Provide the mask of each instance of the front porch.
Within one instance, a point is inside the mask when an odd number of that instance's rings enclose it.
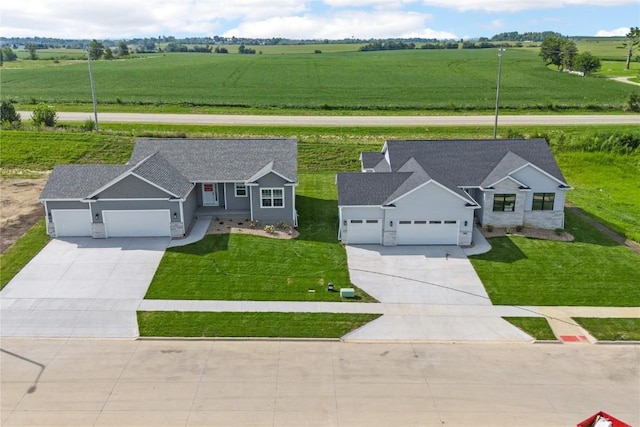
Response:
[[[247,219],[251,219],[250,210],[228,210],[223,207],[215,206],[199,206],[195,212],[195,217],[198,218],[205,217],[220,218],[235,217],[239,217]]]

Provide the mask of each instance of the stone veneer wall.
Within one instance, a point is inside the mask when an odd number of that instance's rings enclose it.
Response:
[[[551,229],[564,228],[564,211],[528,211],[524,213],[524,226],[527,226],[545,229]]]
[[[92,237],[95,238],[106,238],[106,231],[105,224],[103,223],[92,223],[91,227],[92,231]]]
[[[185,227],[183,222],[171,222],[170,224],[171,236],[173,238],[179,238],[184,237],[185,233]]]

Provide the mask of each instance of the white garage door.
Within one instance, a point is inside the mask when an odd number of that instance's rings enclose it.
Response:
[[[169,210],[104,210],[103,215],[107,237],[145,237],[170,236],[170,214]]]
[[[456,221],[441,221],[399,221],[398,223],[396,240],[398,245],[458,245],[458,225]]]
[[[92,235],[91,224],[91,215],[89,209],[81,209],[77,210],[51,210],[52,219],[57,237],[67,237],[90,236]]]
[[[347,230],[347,239],[342,243],[349,244],[381,244],[382,228],[382,220],[364,220],[354,219],[348,221]]]

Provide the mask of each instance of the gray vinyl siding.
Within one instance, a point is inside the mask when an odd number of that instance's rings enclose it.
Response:
[[[106,189],[97,195],[98,198],[166,198],[170,197],[170,194],[134,176],[130,175]]]
[[[250,210],[250,199],[248,195],[245,197],[235,197],[235,187],[234,183],[227,183],[223,186],[225,187],[226,201],[226,209],[231,210]],[[247,193],[249,192],[249,188],[247,185]]]
[[[103,222],[103,210],[155,210],[166,209],[170,210],[171,222],[180,222],[180,207],[178,202],[162,201],[98,201],[92,205],[92,210],[94,217],[94,222]],[[94,214],[99,213],[99,218],[97,221]],[[175,212],[177,215],[173,216]]]
[[[86,203],[78,201],[47,201],[47,206],[49,211],[57,209],[89,209],[89,203]]]
[[[277,175],[271,172],[258,180],[259,186],[251,186],[251,196],[253,204],[253,219],[265,223],[275,223],[284,221],[290,224],[294,222],[293,186],[285,186],[286,181]],[[261,203],[260,193],[261,188],[283,188],[284,198],[284,208],[262,208]]]
[[[194,188],[188,196],[183,205],[184,220],[185,230],[187,230],[193,220],[195,216],[195,212],[198,206],[197,188]]]

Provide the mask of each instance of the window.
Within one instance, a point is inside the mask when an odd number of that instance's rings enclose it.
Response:
[[[378,222],[378,220],[366,220],[366,223],[369,224],[377,224]]]
[[[441,221],[439,220],[431,220],[430,219],[429,224],[441,224]]]
[[[420,220],[416,220],[415,222],[414,220],[414,224],[421,225],[427,224],[427,221]]]
[[[555,197],[555,193],[534,193],[533,198],[532,210],[553,210]]]
[[[363,220],[351,220],[349,221],[353,224],[362,224],[363,222]]]
[[[445,219],[444,224],[455,224],[458,222],[454,220],[446,220]]]
[[[262,188],[261,191],[261,206],[264,208],[284,208],[284,188]]]
[[[516,194],[495,194],[494,197],[493,211],[513,212],[515,207]]]
[[[247,189],[245,184],[243,183],[235,183],[234,188],[235,186],[235,196],[238,197],[246,197],[247,195]]]
[[[404,221],[399,221],[399,224],[404,224],[402,225],[407,224],[411,224],[411,221],[402,220]]]

